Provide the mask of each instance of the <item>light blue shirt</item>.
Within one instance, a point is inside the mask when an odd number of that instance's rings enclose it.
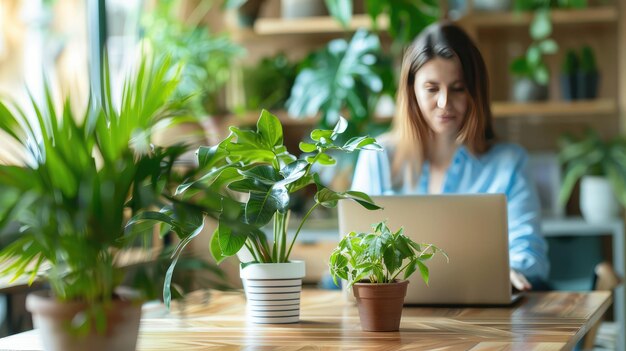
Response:
[[[457,150],[443,180],[442,193],[502,193],[506,195],[508,216],[510,267],[530,278],[547,279],[549,267],[546,242],[540,234],[540,204],[536,189],[529,176],[526,153],[521,147],[511,144],[497,144],[484,154],[477,156],[472,155],[464,146],[460,146]],[[405,183],[400,186],[394,186],[392,181],[390,157],[388,149],[382,152],[370,151],[362,151],[359,156],[352,184],[352,189],[365,192],[370,195],[427,194],[429,181],[429,162],[424,162],[420,177],[414,186]]]

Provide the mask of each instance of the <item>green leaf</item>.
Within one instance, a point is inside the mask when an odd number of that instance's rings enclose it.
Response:
[[[417,258],[415,258],[411,260],[407,266],[404,272],[403,279],[407,279],[416,271],[418,262],[419,262]]]
[[[219,221],[218,226],[216,230],[218,238],[219,246],[221,252],[221,256],[213,255],[217,262],[219,257],[224,256],[231,256],[236,254],[244,245],[247,238],[247,235],[236,230],[234,231],[227,225],[223,221]]]
[[[430,284],[429,283],[429,270],[427,266],[425,264],[418,260],[416,260],[416,263],[418,267],[422,278],[426,285]]]
[[[352,14],[352,1],[340,0],[325,0],[326,6],[330,13],[335,19],[339,21],[344,28],[348,28],[351,20]]]
[[[331,130],[314,129],[311,133],[310,135],[311,139],[318,142],[322,140],[323,139],[331,140],[331,136],[333,135],[333,131]]]
[[[535,11],[535,15],[530,25],[530,33],[532,39],[538,41],[547,38],[552,32],[552,26],[550,16],[550,11],[547,9],[540,9]]]
[[[336,160],[330,156],[324,153],[319,153],[316,157],[316,162],[322,165],[331,166],[329,165],[334,165],[336,162]],[[308,157],[307,160],[311,164],[315,158],[315,157]]]
[[[317,149],[316,145],[308,143],[302,142],[300,142],[299,145],[299,149],[304,152],[308,153],[309,152],[313,152],[317,150]]]
[[[277,146],[282,145],[283,141],[283,132],[281,123],[279,119],[274,115],[267,111],[268,110],[263,109],[261,113],[260,117],[257,123],[257,131],[269,147],[273,147]]]
[[[220,229],[216,228],[211,237],[209,248],[211,254],[215,260],[217,264],[219,264],[225,259],[229,256],[225,255],[224,254],[219,243],[219,230]]]
[[[381,146],[377,144],[375,139],[367,136],[357,137],[352,138],[345,143],[340,149],[346,152],[352,152],[356,150],[360,150],[362,149],[382,151],[383,150]]]
[[[338,121],[335,126],[330,137],[330,139],[335,140],[340,135],[344,133],[348,127],[348,123],[346,119],[340,116]]]
[[[528,75],[529,73],[529,69],[528,64],[525,57],[523,56],[515,59],[514,60],[511,64],[509,68],[512,73],[516,75],[523,76]]]
[[[546,39],[541,41],[537,44],[540,50],[543,54],[553,54],[557,53],[559,48],[557,42],[552,39]]]
[[[530,67],[534,67],[540,64],[541,62],[541,51],[540,49],[537,45],[533,44],[528,48],[526,55],[526,58],[527,62]]]
[[[245,214],[246,222],[260,227],[268,223],[271,219],[276,211],[284,212],[288,206],[289,202],[289,196],[285,187],[273,187],[266,194],[258,193],[251,193],[245,208]]]
[[[267,165],[260,165],[244,171],[239,171],[244,177],[253,179],[264,184],[268,185],[272,185],[281,180],[282,178],[279,173],[274,167]]]

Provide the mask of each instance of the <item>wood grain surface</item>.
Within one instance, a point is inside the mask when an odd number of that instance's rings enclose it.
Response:
[[[576,293],[564,292],[530,293],[510,307],[405,307],[399,332],[362,332],[356,306],[346,302],[339,291],[304,290],[302,297],[301,323],[278,325],[256,325],[246,322],[244,293],[198,292],[189,295],[185,305],[175,305],[168,314],[160,318],[144,318],[141,323],[138,350],[317,350],[560,350],[570,350],[610,306],[612,296],[607,292]],[[0,350],[41,350],[36,330],[0,339]]]

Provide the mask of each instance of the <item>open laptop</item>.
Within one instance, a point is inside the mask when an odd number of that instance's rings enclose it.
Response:
[[[341,201],[339,207],[339,227],[341,237],[352,231],[358,232],[371,231],[371,224],[386,219],[391,231],[404,227],[404,234],[417,243],[432,243],[445,251],[449,257],[449,262],[442,256],[427,261],[430,273],[429,286],[425,285],[418,271],[410,277],[405,304],[450,305],[504,305],[512,303],[518,298],[520,294],[512,294],[509,271],[508,232],[506,198],[504,194],[480,194],[476,195],[431,195],[375,196],[371,198],[384,210],[370,211],[351,201]]]

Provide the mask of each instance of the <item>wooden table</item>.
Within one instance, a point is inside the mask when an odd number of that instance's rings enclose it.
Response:
[[[610,306],[612,300],[609,292],[573,293],[565,292],[531,293],[511,307],[405,307],[399,332],[361,332],[357,308],[346,301],[338,291],[304,290],[302,297],[301,322],[297,324],[275,325],[255,325],[245,322],[245,299],[242,293],[212,293],[208,304],[204,303],[207,294],[198,292],[189,296],[190,301],[184,309],[174,307],[168,315],[162,318],[142,319],[137,350],[189,350],[226,349],[267,350],[279,348],[283,350],[349,349],[354,350],[442,349],[451,350],[570,350]],[[0,339],[0,349],[21,350],[41,350],[41,345],[35,330]]]

